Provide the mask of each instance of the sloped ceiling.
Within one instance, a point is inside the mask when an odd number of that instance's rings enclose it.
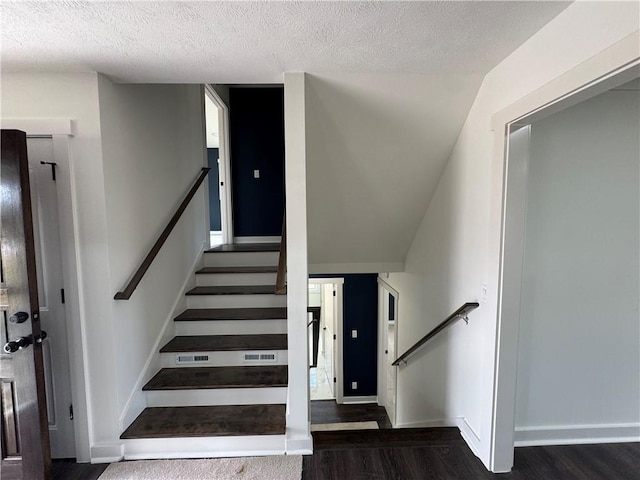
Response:
[[[101,2],[58,1],[54,2],[0,2],[2,68],[7,71],[98,71],[122,82],[158,83],[255,83],[282,82],[283,71],[327,72],[485,73],[567,6],[570,2],[511,1],[499,2],[471,1],[388,2]]]
[[[308,75],[306,84],[307,180],[308,241],[310,272],[317,273],[384,271],[396,271],[400,268],[446,161],[455,142],[481,82],[482,75],[335,74],[331,75]]]

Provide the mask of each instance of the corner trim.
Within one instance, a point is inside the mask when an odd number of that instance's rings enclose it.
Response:
[[[105,443],[103,444],[95,444],[91,446],[90,451],[91,458],[90,461],[92,464],[105,463],[112,463],[121,461],[124,457],[124,443]]]

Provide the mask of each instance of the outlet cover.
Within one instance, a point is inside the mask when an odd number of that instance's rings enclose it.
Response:
[[[358,333],[355,329],[351,331],[351,337],[354,338],[354,339],[358,337]]]
[[[351,386],[352,390],[357,390],[358,386],[357,382],[351,382]]]

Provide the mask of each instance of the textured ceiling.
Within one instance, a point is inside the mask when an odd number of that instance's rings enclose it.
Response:
[[[479,2],[158,2],[4,2],[0,5],[2,68],[6,71],[99,71],[123,82],[196,82],[229,83],[281,82],[283,71],[401,72],[408,73],[485,73],[565,8],[570,2]]]

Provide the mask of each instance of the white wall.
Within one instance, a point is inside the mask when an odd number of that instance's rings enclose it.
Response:
[[[533,124],[531,131],[528,178],[528,192],[518,357],[516,409],[516,440],[547,441],[552,427],[556,438],[575,439],[587,425],[593,429],[588,434],[591,440],[598,440],[599,428],[608,439],[617,426],[619,437],[629,436],[633,428],[622,428],[619,424],[635,424],[635,437],[640,433],[640,326],[639,322],[640,238],[640,91],[613,90]]]
[[[481,75],[341,74],[307,75],[306,101],[307,117],[307,173],[309,260],[311,273],[365,273],[381,271],[402,271],[404,257],[470,107],[481,80]]]
[[[114,84],[104,76],[99,77],[99,91],[107,223],[111,296],[124,287],[149,250],[200,173],[205,161],[204,98],[202,87],[195,85],[137,85]],[[187,279],[192,280],[193,268],[207,240],[205,229],[205,187],[201,187],[130,299],[126,301],[114,301],[112,307],[112,318],[117,376],[118,413],[122,429],[127,427],[132,415],[142,408],[139,378],[150,355],[157,357],[157,341],[165,326],[170,324],[176,309],[184,308],[183,285]],[[170,327],[163,340],[171,336]],[[133,393],[132,405],[126,405]],[[155,373],[152,367],[147,376]]]
[[[203,194],[198,195],[129,302],[115,302],[113,297],[124,285],[177,205],[204,162],[203,98],[199,86],[114,85],[109,80],[94,73],[78,74],[6,74],[1,77],[2,119],[49,118],[73,119],[74,135],[69,139],[71,171],[59,175],[71,175],[74,212],[60,212],[74,217],[78,247],[81,330],[73,333],[72,353],[85,352],[79,362],[85,367],[75,385],[86,392],[86,405],[74,405],[79,428],[86,428],[85,441],[79,445],[78,459],[117,459],[122,451],[119,439],[123,409],[131,393],[136,391],[135,384],[176,299],[189,269],[193,264],[205,241],[205,215]],[[79,420],[86,415],[86,425]],[[141,406],[132,401],[132,408]]]
[[[388,281],[400,294],[399,351],[403,350],[464,302],[480,299],[481,285],[488,284],[487,299],[472,315],[469,326],[459,322],[430,347],[409,361],[409,365],[398,370],[398,420],[401,424],[463,418],[461,425],[464,437],[488,467],[500,471],[510,469],[507,457],[511,446],[499,445],[494,451],[492,431],[496,428],[494,406],[497,332],[498,278],[498,255],[500,248],[501,217],[500,212],[501,184],[492,185],[492,171],[502,172],[502,163],[494,164],[492,116],[638,30],[638,3],[577,2],[573,4],[491,71],[484,80],[406,257],[404,273],[390,275]],[[633,59],[623,58],[621,64]],[[434,364],[442,366],[435,372]]]
[[[110,290],[108,281],[109,269],[107,247],[105,240],[107,229],[106,225],[100,125],[98,106],[98,78],[96,73],[79,74],[3,74],[1,80],[2,118],[53,118],[72,119],[74,134],[69,140],[71,172],[58,172],[62,175],[71,175],[75,205],[76,239],[79,245],[78,276],[81,282],[81,315],[85,329],[71,334],[75,336],[72,348],[77,352],[81,342],[109,334],[111,313]],[[115,384],[115,372],[111,371],[100,377],[93,375],[94,368],[100,366],[101,357],[109,359],[112,353],[105,350],[99,342],[95,342],[98,355],[87,359],[84,374],[75,379],[75,385],[96,393],[87,397],[87,404],[75,405],[74,409],[78,417],[77,427],[90,429],[84,434],[89,436],[92,442],[101,438],[101,431],[110,438],[117,434],[117,426],[104,419],[116,417],[115,389],[105,387]],[[77,454],[79,458],[85,461],[89,459],[89,445],[80,444]],[[80,421],[88,414],[88,425]]]

